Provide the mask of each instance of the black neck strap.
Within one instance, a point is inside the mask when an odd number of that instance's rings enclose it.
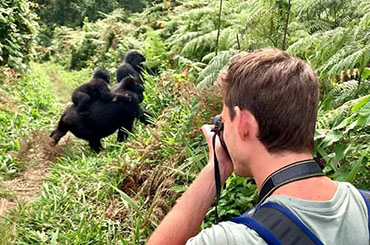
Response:
[[[217,206],[220,199],[221,193],[221,188],[222,190],[221,183],[220,172],[218,160],[216,154],[216,137],[219,136],[219,139],[222,146],[226,153],[229,154],[225,143],[223,140],[222,134],[223,128],[223,123],[221,126],[211,130],[215,133],[212,138],[212,143],[214,155],[214,169],[215,187],[216,191],[215,210],[215,223],[218,224],[219,220]]]
[[[296,162],[289,165],[281,169],[280,169],[273,173],[263,182],[261,190],[259,194],[258,203],[261,203],[268,197],[278,188],[288,183],[295,181],[318,176],[325,176],[321,169],[319,165],[313,160],[303,160],[305,161]]]
[[[214,134],[212,140],[213,149],[214,153],[214,172],[215,184],[216,192],[215,211],[215,223],[218,224],[219,220],[218,212],[217,207],[218,203],[220,199],[221,193],[221,182],[219,166],[218,160],[216,154],[215,146],[216,142],[216,138],[217,134]]]

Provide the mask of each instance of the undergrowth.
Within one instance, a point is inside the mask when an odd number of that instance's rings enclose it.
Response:
[[[56,125],[70,99],[71,93],[79,84],[88,81],[96,67],[103,66],[110,70],[113,82],[114,71],[128,49],[139,49],[147,59],[146,64],[155,75],[145,75],[145,92],[142,106],[152,114],[156,126],[145,126],[137,121],[126,143],[117,143],[115,134],[103,140],[104,150],[98,154],[90,151],[87,142],[68,135],[50,162],[49,175],[44,181],[39,198],[34,203],[22,204],[5,216],[0,224],[0,244],[143,244],[182,193],[187,188],[207,162],[207,147],[200,130],[201,125],[209,122],[222,108],[222,102],[214,83],[219,72],[226,67],[232,58],[241,51],[249,51],[263,47],[286,47],[287,52],[305,59],[320,75],[321,98],[316,134],[316,154],[320,153],[326,160],[324,171],[331,179],[352,182],[356,187],[370,189],[370,92],[369,47],[370,5],[366,0],[352,1],[334,0],[316,1],[295,1],[291,8],[283,1],[224,1],[221,23],[217,22],[218,5],[211,1],[190,0],[178,2],[171,1],[155,4],[138,14],[129,14],[119,8],[96,22],[84,21],[83,26],[73,29],[61,26],[54,27],[47,46],[37,45],[39,62],[49,60],[50,63],[40,64],[32,63],[29,71],[20,78],[7,66],[0,67],[0,177],[7,180],[21,177],[25,169],[45,159],[33,157],[40,145],[47,152],[51,149],[35,141],[42,141]],[[228,179],[219,204],[220,220],[227,220],[252,207],[257,197],[256,186],[248,179],[234,176]],[[210,208],[201,228],[209,227],[214,221],[214,209]],[[4,189],[0,194],[0,198],[15,199],[13,191]],[[216,54],[217,27],[219,23],[221,32]],[[290,19],[285,18],[290,11]]]

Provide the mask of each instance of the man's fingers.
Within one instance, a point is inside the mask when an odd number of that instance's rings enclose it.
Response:
[[[212,144],[212,137],[214,134],[215,133],[210,131],[213,129],[213,125],[206,124],[201,127],[203,128],[201,128],[206,140],[209,150],[211,150]]]

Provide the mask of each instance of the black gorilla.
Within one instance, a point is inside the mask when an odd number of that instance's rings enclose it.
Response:
[[[141,81],[141,77],[142,73],[145,68],[142,62],[145,62],[146,59],[143,55],[136,51],[130,51],[126,53],[126,54],[123,61],[117,69],[116,80],[117,78],[117,83],[121,82],[121,80],[128,76],[130,76]]]
[[[123,92],[131,96],[135,96],[133,94],[137,95],[138,102],[140,103],[142,102],[144,98],[143,94],[144,90],[143,86],[140,81],[129,76],[121,80],[118,84],[114,85],[111,89],[112,93],[116,94],[117,93],[123,93]],[[137,118],[143,123],[146,125],[150,124],[154,124],[150,120],[149,118],[152,117],[152,114],[144,110],[139,106]],[[119,128],[118,134],[117,141],[121,142],[125,140],[127,138],[127,134],[124,130],[123,128]],[[126,130],[131,131],[132,129],[133,121],[130,125],[128,124],[124,127]]]
[[[88,82],[83,84],[73,91],[72,96],[72,101],[76,107],[76,111],[81,115],[86,116],[88,112],[87,112],[89,108],[92,103],[98,100],[107,101],[112,101],[114,97],[110,90],[108,85],[110,81],[109,73],[106,69],[102,68],[98,68],[94,73],[93,78]]]
[[[136,51],[130,51],[126,53],[126,54],[123,61],[117,70],[117,83],[121,83],[124,78],[128,77],[132,77],[138,80],[143,84],[142,77],[141,79],[142,72],[147,71],[150,75],[152,71],[141,63],[146,61],[146,59],[143,55]],[[139,120],[147,125],[148,124],[153,124],[149,119],[149,117],[152,117],[152,114],[146,111],[145,111],[140,108],[140,113]],[[140,94],[139,95],[139,102],[140,104],[143,100],[143,93],[142,93]],[[115,91],[117,84],[115,85],[112,87],[111,91]],[[120,140],[120,137],[117,139]]]
[[[143,113],[139,105],[140,98],[139,93],[142,97],[143,86],[135,79],[129,77],[121,81],[114,91],[113,94],[122,98],[117,101],[109,101],[97,100],[90,105],[87,116],[83,118],[80,117],[75,105],[69,106],[64,113],[61,118],[56,129],[52,132],[50,136],[56,144],[69,130],[77,137],[88,141],[91,148],[97,152],[102,148],[100,140],[105,137],[113,133],[119,128],[118,140],[121,141],[127,138],[127,134],[120,128],[124,127],[129,131],[131,131],[135,118],[140,118]]]

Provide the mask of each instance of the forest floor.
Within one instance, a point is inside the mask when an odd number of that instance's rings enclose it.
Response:
[[[52,140],[45,131],[38,130],[34,130],[31,135],[26,136],[19,141],[21,146],[18,152],[12,152],[15,157],[25,164],[23,167],[23,171],[18,172],[15,177],[8,180],[3,178],[0,175],[0,185],[2,189],[0,193],[0,217],[6,215],[6,213],[20,205],[24,206],[36,200],[40,193],[43,181],[47,176],[50,165],[56,162],[58,157],[61,155],[63,147],[68,143],[70,134],[64,137],[58,145],[53,144]],[[52,84],[53,92],[58,102],[64,103],[68,103],[72,86],[68,86],[64,80],[60,78],[59,72],[53,69],[48,70],[46,65],[47,81]]]
[[[53,146],[51,139],[43,132],[39,131],[35,131],[33,135],[25,139],[19,152],[17,157],[25,162],[32,163],[28,166],[24,166],[25,170],[17,174],[17,177],[10,180],[0,180],[3,189],[1,194],[6,193],[6,195],[3,195],[0,200],[0,216],[4,215],[10,209],[17,207],[18,204],[22,205],[26,205],[36,199],[40,192],[40,190],[43,180],[47,175],[51,164],[56,162],[56,158],[60,155],[63,143],[58,146]]]
[[[164,116],[163,122],[158,122],[157,127],[135,123],[135,134],[130,134],[128,142],[116,143],[116,134],[106,138],[102,141],[104,149],[99,153],[92,152],[85,141],[78,139],[69,133],[63,137],[57,146],[52,143],[49,134],[56,126],[63,111],[70,102],[71,93],[78,85],[89,80],[92,71],[85,70],[72,72],[64,70],[57,64],[33,64],[29,73],[22,78],[0,86],[0,92],[7,96],[6,105],[0,107],[0,121],[5,133],[0,134],[0,144],[5,146],[5,169],[0,168],[0,244],[45,244],[85,242],[96,244],[144,244],[152,228],[170,208],[165,198],[178,196],[174,192],[169,190],[175,184],[172,177],[174,160],[166,155],[158,157],[159,146],[161,138],[161,125],[172,115]],[[150,165],[144,161],[159,162],[162,165]],[[175,145],[167,151],[178,150]],[[152,87],[159,85],[152,80]],[[144,224],[143,229],[137,225]],[[181,148],[182,160],[184,152]]]

